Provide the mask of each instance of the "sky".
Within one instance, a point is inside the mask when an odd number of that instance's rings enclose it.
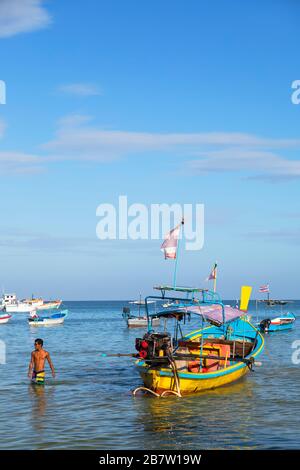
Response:
[[[103,203],[113,204],[117,211],[119,195],[126,195],[129,204],[204,204],[204,247],[197,251],[180,250],[177,284],[209,288],[211,284],[205,281],[214,263],[218,262],[218,290],[223,298],[238,298],[241,284],[253,285],[255,298],[259,286],[269,282],[272,297],[299,298],[300,197],[300,106],[292,102],[292,83],[300,78],[299,39],[300,4],[294,0],[202,0],[154,0],[150,2],[114,0],[107,2],[95,0],[0,0],[0,79],[6,83],[6,104],[0,104],[0,160],[1,190],[0,253],[2,290],[24,297],[32,294],[69,300],[127,299],[151,293],[153,284],[172,283],[174,260],[164,260],[160,247],[162,240],[98,240],[96,208]]]

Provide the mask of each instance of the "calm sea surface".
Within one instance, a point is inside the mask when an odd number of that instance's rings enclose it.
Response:
[[[0,449],[127,449],[261,449],[300,448],[300,365],[292,364],[293,342],[300,339],[300,302],[295,302],[287,308],[298,316],[293,331],[266,335],[266,348],[260,359],[264,364],[235,384],[209,392],[183,398],[172,397],[161,399],[143,396],[133,397],[130,392],[142,383],[131,358],[101,358],[101,352],[134,352],[134,338],[144,332],[140,329],[128,330],[122,316],[122,308],[125,302],[66,302],[69,313],[64,325],[52,327],[29,328],[25,315],[17,313],[7,325],[0,325],[0,347],[6,344],[6,364],[0,364]],[[45,347],[51,354],[57,373],[56,379],[52,379],[48,368],[47,373],[48,381],[44,388],[31,386],[27,377],[27,368],[35,337],[43,337]],[[194,324],[187,324],[186,329],[191,330]]]

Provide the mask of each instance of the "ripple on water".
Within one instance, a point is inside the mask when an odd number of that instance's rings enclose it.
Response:
[[[0,427],[2,436],[0,444],[1,449],[123,449],[229,449],[298,448],[300,439],[299,425],[300,407],[299,387],[300,383],[300,367],[292,363],[292,342],[300,337],[300,321],[296,322],[294,331],[266,337],[266,353],[260,358],[264,365],[241,381],[226,387],[180,399],[173,397],[162,399],[140,396],[132,398],[131,390],[142,383],[131,358],[102,358],[100,352],[133,352],[134,340],[141,332],[127,330],[121,316],[123,302],[66,303],[71,313],[61,328],[42,328],[37,332],[29,328],[24,317],[19,317],[0,329],[0,338],[6,342],[7,354],[7,364],[0,367],[1,388],[0,393]],[[50,351],[57,371],[57,379],[52,379],[47,371],[48,381],[46,387],[34,387],[28,384],[26,376],[30,353],[35,336],[41,336],[45,342],[45,348]],[[298,303],[293,306],[299,315],[300,307]],[[193,329],[192,323],[185,328]]]

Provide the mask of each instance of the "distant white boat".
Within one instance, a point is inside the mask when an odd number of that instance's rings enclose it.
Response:
[[[141,306],[145,306],[146,304],[145,300],[139,299],[140,300],[129,301],[129,304],[139,305]],[[148,301],[148,304],[153,303],[155,303],[155,301]]]
[[[145,300],[142,300],[141,294],[138,300],[129,301],[129,304],[132,304],[138,307],[138,315],[132,315],[129,307],[123,307],[123,316],[129,328],[142,327],[148,327],[148,323],[147,316],[141,314],[141,308],[146,306]],[[153,327],[159,326],[160,320],[157,316],[156,318],[155,313],[149,318],[151,318],[150,322]],[[156,300],[146,302],[148,303],[155,304],[155,312],[156,310]]]
[[[127,323],[128,327],[134,328],[135,327],[146,327],[148,326],[148,322],[147,317],[139,317],[129,316],[127,319]],[[152,327],[157,326],[159,326],[160,322],[160,320],[158,317],[154,317],[151,319],[151,323]]]
[[[56,300],[54,301],[48,301],[44,302],[40,305],[37,306],[37,310],[44,310],[57,309],[61,306],[62,302],[62,300]]]
[[[61,300],[58,300],[46,302],[41,298],[26,299],[19,301],[17,298],[16,294],[4,294],[2,298],[2,303],[1,305],[2,309],[8,313],[30,313],[36,310],[43,310],[54,309],[59,308],[62,302]]]
[[[20,301],[17,298],[16,294],[4,294],[2,298],[2,308],[5,312],[10,313],[29,313],[34,310],[35,310],[37,305],[43,303],[37,300],[34,305],[34,302]]]

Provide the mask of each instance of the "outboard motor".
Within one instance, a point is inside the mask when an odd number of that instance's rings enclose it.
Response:
[[[137,351],[140,358],[149,359],[160,356],[166,356],[172,350],[171,343],[171,338],[169,334],[165,333],[146,333],[143,338],[136,338],[135,346]]]
[[[128,307],[123,307],[123,315],[122,313],[123,318],[127,319],[130,315],[130,308]]]
[[[259,327],[261,332],[266,333],[264,332],[268,331],[269,327],[271,323],[271,319],[265,319],[261,321]]]

